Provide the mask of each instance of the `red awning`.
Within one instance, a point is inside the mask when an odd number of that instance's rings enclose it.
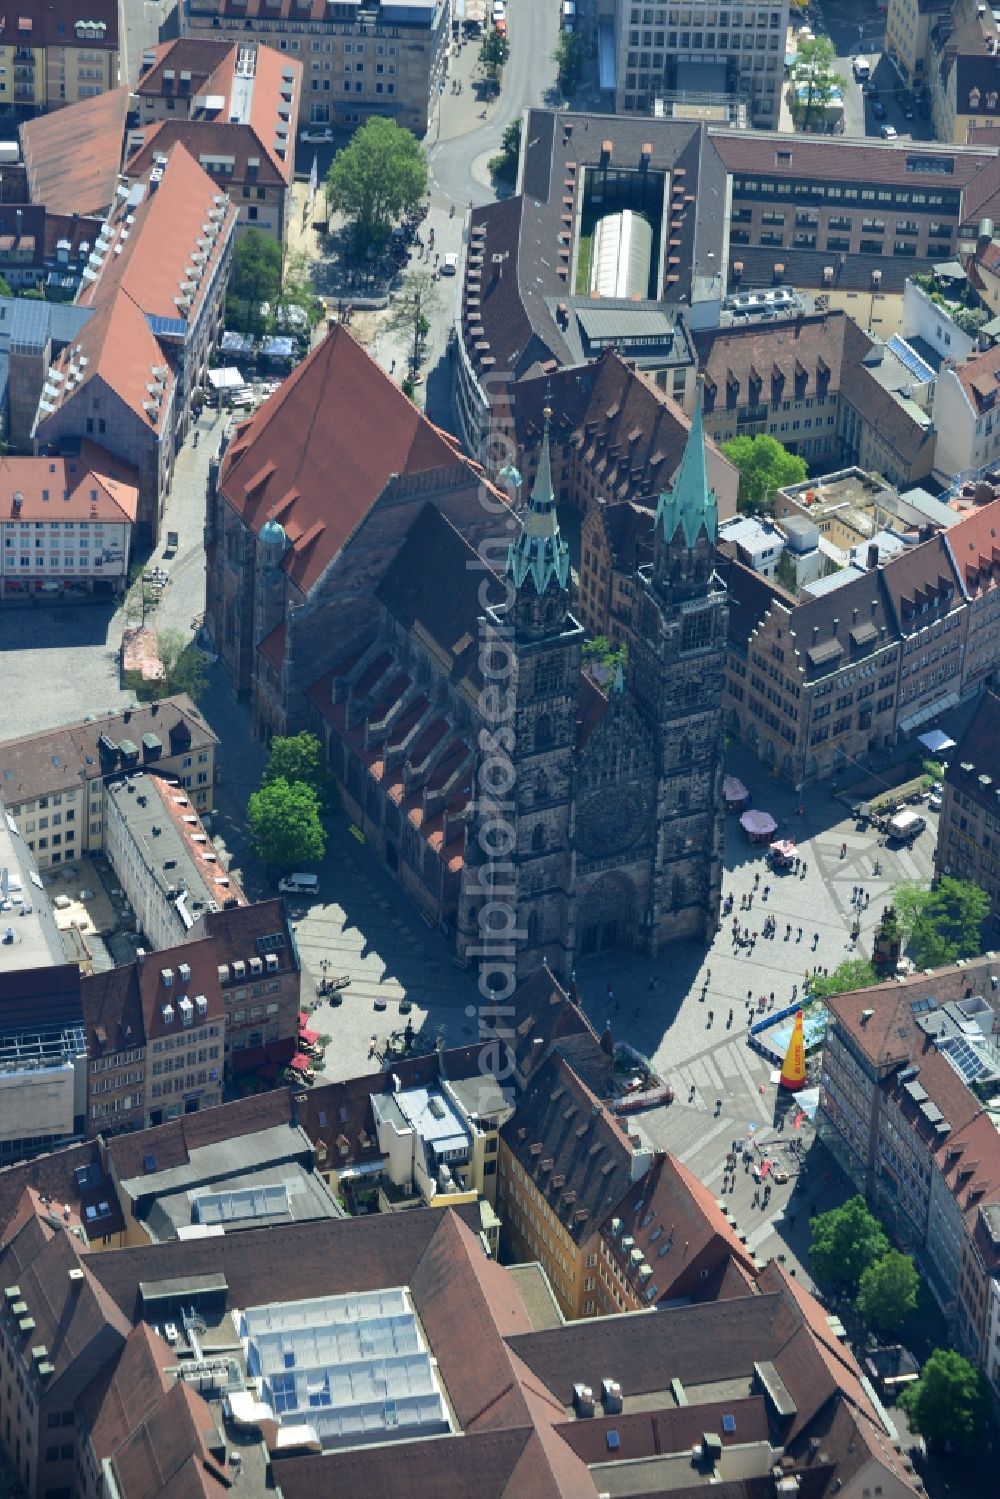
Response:
[[[319,1040],[319,1033],[308,1029],[301,1029],[299,1033],[299,1040],[300,1044],[316,1045]]]
[[[265,1048],[258,1046],[232,1052],[232,1067],[234,1071],[244,1071],[257,1068],[266,1061]]]
[[[293,1070],[304,1072],[309,1070],[312,1066],[311,1060],[305,1055],[301,1053],[298,1053],[291,1058],[289,1065]]]

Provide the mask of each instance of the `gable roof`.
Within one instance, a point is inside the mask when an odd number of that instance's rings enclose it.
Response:
[[[884,584],[899,629],[903,635],[908,635],[943,617],[962,603],[962,593],[949,549],[943,535],[939,534],[926,541],[891,556],[882,569]]]
[[[1000,585],[1000,498],[969,510],[945,533],[947,548],[955,564],[963,592],[968,599],[977,598]]]
[[[133,524],[137,513],[139,476],[136,469],[87,439],[82,439],[79,454],[26,457],[0,456],[0,500],[6,513],[26,521],[61,520]],[[22,498],[15,513],[12,497],[16,492]]]
[[[576,1243],[581,1243],[596,1230],[630,1187],[633,1156],[632,1145],[618,1124],[556,1051],[533,1073],[513,1115],[501,1131],[501,1138]]]
[[[121,169],[124,131],[130,90],[124,85],[22,123],[19,131],[31,202],[43,205],[49,214],[101,214],[112,205]]]
[[[1000,386],[1000,346],[996,346],[980,354],[972,356],[963,363],[949,367],[958,381],[970,405],[977,415],[995,407]]]
[[[846,370],[857,365],[872,342],[843,311],[830,311],[784,320],[771,324],[749,324],[696,333],[694,337],[705,378],[705,417],[749,402],[751,385],[758,382],[765,401],[770,399],[775,384],[798,399],[836,393],[841,388]]]
[[[925,998],[936,998],[939,1007],[972,993],[984,993],[990,989],[992,976],[998,971],[998,965],[991,958],[973,959],[962,967],[955,966],[937,969],[932,974],[919,974],[903,980],[893,979],[865,989],[832,996],[827,1002],[828,1008],[855,1046],[879,1069],[909,1061],[924,1044],[924,1035],[916,1023],[912,1006]]]
[[[80,1413],[88,1427],[91,1441],[99,1463],[115,1453],[133,1430],[150,1416],[163,1397],[169,1383],[165,1375],[166,1369],[176,1364],[176,1358],[169,1346],[147,1323],[140,1322],[130,1332],[117,1358],[84,1393],[80,1403]]]
[[[288,577],[306,594],[366,516],[392,477],[467,467],[471,484],[477,482],[477,471],[404,395],[343,326],[338,324],[238,431],[223,458],[218,486],[227,503],[255,533],[272,517],[280,521],[292,543],[281,562]]]

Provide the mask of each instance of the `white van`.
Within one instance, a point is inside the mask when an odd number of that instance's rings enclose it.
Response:
[[[853,68],[855,77],[858,82],[863,82],[868,80],[871,75],[871,70],[869,61],[863,57],[859,57],[854,60]]]
[[[278,886],[280,892],[286,894],[294,894],[315,895],[318,891],[318,876],[310,873],[294,873],[281,879]]]

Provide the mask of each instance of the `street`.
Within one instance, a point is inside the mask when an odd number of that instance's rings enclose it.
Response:
[[[809,13],[809,22],[814,32],[828,35],[836,49],[836,70],[844,80],[845,136],[880,138],[882,125],[893,126],[899,139],[927,140],[934,138],[930,122],[912,108],[914,119],[906,120],[904,101],[896,94],[901,87],[899,78],[888,57],[884,55],[885,20],[880,11],[861,10],[855,0],[816,0]],[[867,94],[863,94],[861,86],[854,76],[853,63],[858,56],[868,59],[872,74]],[[874,112],[877,99],[885,112],[883,118]]]

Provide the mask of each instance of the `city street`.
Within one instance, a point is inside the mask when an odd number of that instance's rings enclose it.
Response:
[[[908,121],[904,114],[904,103],[897,96],[900,80],[888,58],[883,53],[885,37],[885,17],[877,10],[861,11],[854,0],[819,0],[809,10],[809,23],[814,32],[828,35],[836,48],[837,70],[845,81],[845,136],[880,137],[882,124],[892,125],[900,139],[926,140],[934,138],[930,122],[913,109],[914,118]],[[853,72],[853,61],[858,57],[867,58],[872,71],[868,95],[864,96]],[[876,117],[873,107],[877,98],[885,109],[885,119]]]

